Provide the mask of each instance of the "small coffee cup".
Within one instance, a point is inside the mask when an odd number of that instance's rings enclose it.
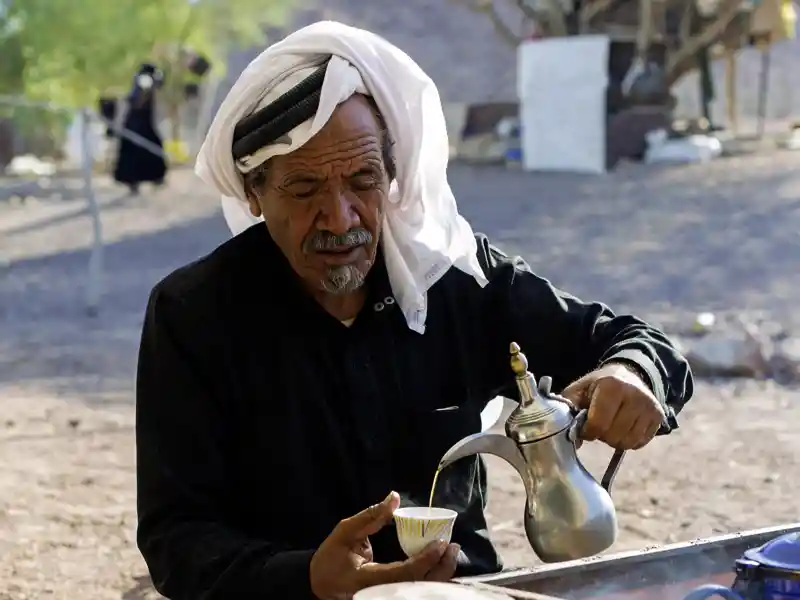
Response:
[[[419,553],[430,543],[436,541],[450,542],[454,524],[457,516],[455,511],[442,508],[413,507],[399,508],[394,512],[394,519],[396,526],[399,543],[404,553],[410,558]]]

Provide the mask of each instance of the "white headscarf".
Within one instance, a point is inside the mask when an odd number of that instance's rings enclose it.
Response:
[[[356,93],[373,96],[393,139],[398,174],[390,189],[384,214],[381,242],[388,275],[397,302],[411,329],[424,334],[427,311],[427,291],[453,266],[474,277],[481,286],[488,282],[476,258],[476,242],[470,225],[460,216],[446,176],[449,148],[441,102],[435,84],[409,56],[383,38],[369,32],[332,21],[321,21],[301,29],[263,51],[242,73],[218,111],[197,158],[195,174],[222,194],[223,214],[234,236],[259,221],[249,213],[242,175],[275,155],[290,153],[303,145],[326,124],[336,107]],[[267,105],[315,71],[330,56],[316,115],[290,132],[292,143],[269,146],[237,162],[232,158],[233,127],[245,116]]]

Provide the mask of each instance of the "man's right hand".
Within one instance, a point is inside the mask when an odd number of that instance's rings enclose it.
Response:
[[[434,542],[419,554],[405,561],[386,564],[373,563],[373,552],[368,536],[376,533],[391,521],[394,511],[399,507],[400,499],[398,493],[392,492],[384,501],[340,522],[314,554],[310,567],[310,579],[312,591],[319,600],[342,600],[351,598],[358,590],[381,584],[410,581],[447,581],[453,577],[456,567],[456,560],[460,549],[459,545]]]

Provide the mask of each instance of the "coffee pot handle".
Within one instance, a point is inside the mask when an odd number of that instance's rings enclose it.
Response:
[[[567,404],[575,415],[567,433],[569,439],[574,445],[576,450],[582,445],[581,432],[586,422],[588,415],[588,409],[578,410],[571,401],[564,397],[551,392],[552,384],[552,379],[548,376],[544,376],[539,379],[538,389],[539,393],[547,397]],[[601,485],[606,491],[610,492],[610,488],[616,476],[626,451],[616,449],[601,480]]]
[[[611,486],[619,470],[619,468],[626,452],[625,450],[615,450],[615,451],[601,480],[601,485],[605,490],[610,492]],[[584,409],[579,411],[573,420],[568,430],[568,437],[573,443],[577,449],[582,443],[581,432],[586,422],[588,415],[588,410]]]
[[[721,585],[709,584],[697,588],[691,591],[683,600],[705,600],[717,596],[724,598],[726,600],[743,600],[742,596],[731,589]]]

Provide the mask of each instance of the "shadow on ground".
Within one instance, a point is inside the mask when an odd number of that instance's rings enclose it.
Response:
[[[0,382],[34,382],[50,386],[59,395],[77,395],[85,401],[109,403],[118,395],[130,402],[141,321],[149,292],[154,284],[172,270],[205,254],[226,238],[227,232],[221,215],[215,214],[169,229],[125,239],[106,246],[103,306],[99,315],[90,318],[85,311],[85,286],[87,278],[88,250],[73,251],[13,262],[0,273],[0,320],[4,333],[0,338]]]
[[[120,600],[154,600],[162,597],[153,589],[149,576],[141,576],[135,578],[134,586],[122,594]]]
[[[13,242],[14,237],[25,235],[25,234],[60,225],[72,220],[90,215],[90,210],[88,206],[84,205],[79,207],[71,208],[67,211],[29,223],[15,227],[7,229],[2,232],[2,237]],[[130,194],[124,193],[103,204],[102,209],[103,214],[110,210],[120,209],[137,200],[136,196]]]
[[[790,317],[800,290],[800,176],[793,168],[773,169],[767,156],[722,160],[710,165],[673,168],[626,167],[605,177],[577,177],[573,175],[532,175],[499,169],[453,169],[452,177],[461,209],[476,228],[482,230],[507,251],[522,254],[539,273],[579,296],[602,300],[617,308],[637,311],[766,310]],[[748,167],[737,171],[738,164]]]
[[[774,156],[735,158],[706,165],[677,168],[625,167],[604,177],[530,174],[498,168],[451,167],[450,179],[463,214],[503,249],[526,257],[536,271],[579,296],[605,301],[616,308],[644,313],[748,310],[769,312],[791,321],[800,291],[800,177],[784,154],[781,167]],[[209,252],[229,235],[219,213],[156,232],[128,237],[107,246],[104,308],[95,319],[82,314],[88,255],[86,249],[13,262],[0,275],[0,382],[36,382],[61,395],[78,397],[88,402],[130,402],[142,314],[151,287],[169,271]]]

